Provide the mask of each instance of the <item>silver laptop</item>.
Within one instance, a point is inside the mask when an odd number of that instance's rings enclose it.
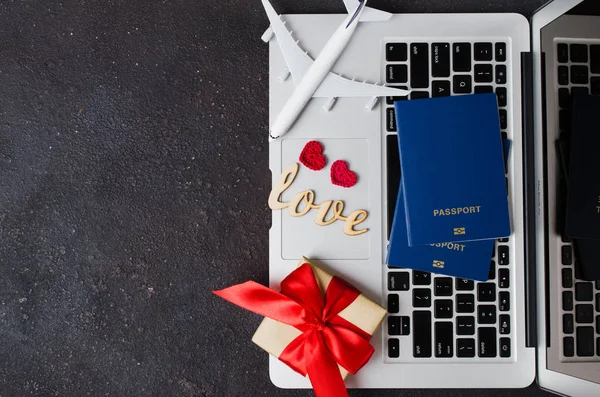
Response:
[[[544,229],[545,214],[552,205],[538,198],[535,193],[553,189],[537,171],[548,168],[548,181],[555,177],[556,160],[532,155],[546,149],[542,137],[555,132],[534,130],[534,98],[541,98],[541,85],[534,86],[533,63],[530,24],[523,16],[512,14],[394,14],[386,21],[360,23],[352,40],[333,69],[346,77],[413,89],[409,98],[381,98],[374,108],[370,98],[340,98],[332,108],[326,100],[312,99],[289,133],[270,143],[270,168],[274,179],[297,159],[306,142],[316,139],[322,143],[329,165],[336,160],[345,160],[358,176],[358,184],[347,190],[331,184],[328,166],[318,173],[301,166],[294,182],[282,193],[281,201],[289,201],[298,193],[311,188],[315,193],[315,201],[343,200],[347,212],[365,208],[370,214],[363,224],[370,231],[358,236],[345,235],[341,222],[319,227],[314,221],[314,210],[303,217],[291,217],[287,211],[274,211],[270,236],[270,285],[274,288],[294,269],[301,256],[308,256],[328,270],[345,278],[390,312],[371,341],[377,352],[363,369],[345,382],[349,388],[524,388],[535,381],[537,368],[541,386],[570,395],[600,395],[600,355],[577,357],[577,318],[573,323],[575,353],[571,358],[562,356],[562,303],[551,301],[546,324],[546,290],[549,296],[559,300],[563,289],[557,284],[562,273],[545,269],[545,252],[548,245],[550,270],[559,265],[563,242],[557,234],[534,233]],[[387,267],[385,263],[390,228],[398,189],[399,161],[392,101],[495,91],[498,96],[502,134],[512,142],[506,169],[512,228],[512,236],[497,242],[491,257],[489,282],[475,282],[434,274]],[[282,15],[301,48],[314,57],[347,15]],[[287,64],[274,37],[270,45],[270,121],[271,125],[296,86],[286,77]],[[310,382],[271,356],[269,373],[274,384],[284,388],[310,388]],[[539,11],[547,19],[533,18],[534,36],[539,40],[541,29],[559,17],[560,4],[567,10],[577,2],[556,1]],[[590,389],[560,389],[565,377],[577,385],[587,382]],[[576,33],[560,35],[569,44],[578,37]],[[576,293],[577,278],[573,270],[571,292]],[[552,346],[546,350],[546,334],[551,335]],[[541,117],[541,105],[538,100],[535,114]],[[548,291],[544,282],[546,274],[551,282]],[[593,294],[598,294],[598,285],[593,285]],[[558,93],[549,92],[545,100]]]
[[[561,134],[569,134],[570,122],[570,96],[579,93],[600,95],[600,1],[552,1],[537,12],[532,20],[532,39],[535,64],[534,70],[535,108],[535,198],[536,218],[538,322],[540,327],[538,342],[538,382],[541,387],[564,395],[583,396],[600,396],[600,280],[594,283],[580,279],[575,252],[571,242],[562,235],[565,200],[565,182],[561,172],[556,142]]]

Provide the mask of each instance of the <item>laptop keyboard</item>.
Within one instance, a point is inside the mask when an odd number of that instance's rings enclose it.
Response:
[[[484,359],[514,359],[514,316],[511,309],[513,290],[510,277],[514,274],[514,264],[510,254],[509,239],[502,239],[497,242],[491,255],[489,278],[488,282],[478,282],[407,269],[387,267],[386,278],[388,315],[386,332],[387,362],[413,362],[417,360],[453,359],[462,362]],[[409,97],[387,97],[385,104],[385,117],[387,176],[387,238],[391,229],[400,179],[400,167],[393,102],[397,100],[416,100],[424,98],[465,94],[494,92],[498,95],[499,111],[503,138],[510,136],[507,43],[494,41],[473,43],[461,42],[436,41],[415,43],[391,42],[385,44],[385,69],[387,86],[413,89]]]
[[[562,318],[561,335],[561,349],[563,361],[600,361],[600,281],[592,282],[582,280],[573,246],[569,239],[561,238],[561,275],[560,286]],[[569,42],[556,43],[559,125],[560,133],[566,135],[570,134],[571,108],[571,99],[573,95],[582,94],[600,95],[600,44],[593,44]],[[564,213],[565,203],[565,195],[561,195],[559,206],[564,210],[558,213]]]

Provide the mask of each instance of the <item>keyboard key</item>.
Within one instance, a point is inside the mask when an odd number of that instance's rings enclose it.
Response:
[[[435,296],[452,296],[453,292],[452,285],[452,278],[448,277],[436,277],[434,283],[434,291]]]
[[[590,48],[590,57],[591,73],[598,74],[600,74],[600,45],[591,45]]]
[[[507,106],[507,89],[503,87],[499,87],[496,89],[496,93],[498,100],[498,106],[503,107]]]
[[[569,246],[562,246],[561,248],[561,252],[562,264],[567,266],[571,266],[573,258],[572,253],[572,248]]]
[[[589,82],[589,78],[588,67],[586,66],[579,65],[575,66],[571,66],[571,83],[574,84],[586,84],[586,86]]]
[[[400,335],[401,321],[399,316],[388,316],[388,334],[391,335]]]
[[[506,60],[506,44],[504,43],[496,43],[495,46],[495,60],[498,62],[505,62]]]
[[[510,334],[510,317],[508,314],[504,314],[499,316],[499,333],[505,335]]]
[[[577,282],[575,285],[575,297],[578,302],[585,301],[593,301],[594,297],[593,292],[593,286],[591,282]]]
[[[450,322],[435,322],[435,357],[439,357],[446,358],[453,357],[453,324]]]
[[[390,96],[386,97],[386,103],[389,105],[393,105],[395,101],[400,101],[409,99],[408,98],[408,96]],[[393,88],[406,89],[408,88],[405,86],[397,86]]]
[[[572,337],[566,337],[564,338],[563,339],[563,353],[565,357],[573,357],[575,352],[574,343],[574,338]]]
[[[428,60],[429,56],[427,43],[412,43],[410,46],[410,53],[411,69],[410,73],[411,77],[410,82],[411,88],[429,88],[429,69]]]
[[[494,92],[492,86],[484,85],[479,85],[474,87],[474,93],[477,94],[490,93]]]
[[[509,288],[510,284],[510,282],[509,269],[503,268],[499,270],[499,277],[498,284],[499,288]]]
[[[571,62],[578,63],[587,63],[588,61],[588,49],[587,45],[583,44],[571,44],[570,47],[570,58]]]
[[[432,77],[450,77],[450,47],[448,43],[434,43],[431,45],[432,57]]]
[[[386,128],[388,132],[394,132],[396,131],[396,127],[395,110],[394,108],[388,108],[386,111]]]
[[[401,316],[401,325],[400,332],[401,330],[401,335],[410,335],[410,317],[408,316]]]
[[[475,80],[476,83],[489,83],[493,81],[493,68],[491,64],[476,64],[474,68]]]
[[[492,246],[492,258],[496,257],[495,256],[496,249],[496,245],[494,243]]]
[[[501,85],[506,84],[507,80],[507,69],[505,65],[496,65],[495,70],[495,78],[496,84]]]
[[[594,327],[577,327],[576,332],[576,340],[577,356],[584,357],[594,356],[595,352],[595,342]]]
[[[569,83],[569,71],[567,66],[559,66],[558,69],[558,81],[559,85],[568,85]]]
[[[590,82],[591,82],[591,94],[594,95],[600,95],[600,77],[593,77]]]
[[[474,294],[456,294],[456,309],[457,313],[474,313]]]
[[[562,306],[564,311],[572,311],[574,306],[573,297],[573,292],[569,291],[563,291],[562,294]]]
[[[409,290],[410,283],[409,278],[409,272],[388,272],[388,290],[393,291],[405,291]]]
[[[475,339],[464,339],[460,338],[462,339],[457,339],[457,357],[463,358],[467,357],[470,358],[475,357]]]
[[[459,291],[472,291],[474,288],[474,281],[465,279],[457,278],[456,281],[456,290]]]
[[[495,261],[491,260],[488,275],[488,280],[494,280],[496,277],[496,270]]]
[[[398,294],[388,294],[388,313],[393,313],[391,314],[398,313],[399,311],[399,298]]]
[[[426,91],[412,91],[410,95],[410,99],[424,99],[429,98],[429,93]]]
[[[413,357],[431,357],[432,344],[431,317],[431,311],[413,311],[413,321],[414,325],[413,332]]]
[[[508,121],[507,118],[507,111],[503,109],[500,109],[499,112],[500,123],[501,129],[507,129],[507,125]]]
[[[496,338],[496,329],[492,327],[480,327],[478,330],[478,356],[480,357],[489,358],[496,357],[497,353]]]
[[[451,95],[450,88],[450,81],[433,81],[432,84],[432,97],[444,97],[449,96]]]
[[[475,320],[473,316],[456,316],[457,335],[475,335]]]
[[[574,319],[572,314],[564,314],[563,317],[563,333],[568,334],[572,334],[574,331]]]
[[[495,324],[496,320],[496,307],[492,305],[478,305],[478,324]]]
[[[477,287],[478,295],[478,301],[483,302],[491,302],[495,301],[496,297],[496,285],[493,283],[479,283]]]
[[[431,293],[430,289],[422,289],[416,288],[414,289],[413,290],[413,307],[420,307],[418,308],[426,307],[430,307],[431,305]]]
[[[557,58],[558,62],[563,63],[567,63],[569,60],[569,49],[567,44],[558,44],[557,47]]]
[[[386,180],[387,186],[387,203],[388,207],[387,216],[387,233],[388,239],[391,234],[391,230],[395,211],[400,179],[400,169],[399,148],[397,135],[393,134],[386,135],[386,150],[385,157],[386,155],[387,176]]]
[[[500,343],[500,357],[506,358],[510,357],[511,353],[511,343],[509,338],[500,338],[499,345]]]
[[[493,58],[493,52],[492,43],[475,43],[474,46],[474,57],[475,61],[491,61]]]
[[[504,291],[499,293],[499,310],[503,312],[505,311],[509,311],[510,309],[510,296],[508,292]]]
[[[499,265],[501,266],[505,266],[509,265],[509,247],[504,245],[502,245],[498,247],[498,251],[499,255],[498,257]]]
[[[414,270],[413,271],[413,284],[416,285],[430,285],[431,283],[431,273]]]
[[[590,324],[594,322],[594,310],[592,304],[576,304],[576,322],[582,324]]]
[[[573,274],[571,269],[567,268],[566,269],[562,269],[562,287],[565,288],[572,288],[573,284]]]
[[[596,316],[596,329],[598,334],[600,334],[600,315]]]
[[[410,317],[406,316],[388,316],[388,335],[410,335]]]
[[[571,96],[568,88],[561,88],[558,90],[559,96],[559,106],[562,108],[570,108],[571,106]]]
[[[389,358],[398,358],[400,355],[400,349],[399,340],[394,338],[392,339],[388,339],[388,354]]]
[[[407,48],[408,48],[406,43],[388,43],[386,46],[386,60],[390,62],[400,62],[407,61]]]
[[[386,68],[387,73],[386,76],[386,82],[389,84],[408,83],[408,70],[407,65],[387,65]]]
[[[597,292],[595,301],[596,303],[596,312],[599,312],[600,314],[600,293],[598,293]],[[600,325],[598,328],[598,333],[600,333]]]
[[[400,329],[401,335],[410,335],[410,317],[408,316],[401,316],[401,325]]]
[[[456,72],[471,72],[471,43],[454,43],[453,46],[453,70]]]
[[[453,314],[453,300],[436,300],[434,304],[434,312],[435,318],[440,319],[452,318]]]

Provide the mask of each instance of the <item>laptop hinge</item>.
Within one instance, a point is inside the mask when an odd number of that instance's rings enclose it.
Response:
[[[535,184],[534,161],[533,88],[533,65],[531,52],[521,53],[522,93],[522,113],[524,188],[524,209],[525,231],[524,236],[525,258],[525,279],[526,347],[537,347],[536,285],[536,254],[535,231]]]

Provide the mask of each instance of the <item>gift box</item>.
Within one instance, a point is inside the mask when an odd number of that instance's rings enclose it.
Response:
[[[348,396],[343,381],[350,373],[354,374],[367,363],[374,351],[369,342],[372,335],[381,323],[386,314],[386,310],[367,298],[351,285],[338,277],[334,277],[318,267],[308,259],[303,257],[297,268],[281,282],[281,293],[277,292],[253,282],[246,282],[214,293],[229,301],[265,317],[252,338],[253,342],[304,376],[308,376],[318,397],[325,396]]]

